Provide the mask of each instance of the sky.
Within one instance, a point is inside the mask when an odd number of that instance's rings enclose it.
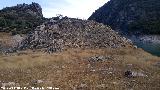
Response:
[[[4,8],[5,7],[15,6],[15,5],[24,3],[29,4],[31,4],[33,2],[39,3],[40,4],[42,8],[43,16],[48,18],[53,17],[54,17],[58,14],[63,14],[61,15],[66,16],[76,18],[86,19],[97,9],[102,6],[110,0],[0,0],[0,9]]]

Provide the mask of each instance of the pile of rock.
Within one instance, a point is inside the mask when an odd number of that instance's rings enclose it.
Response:
[[[65,17],[64,17],[61,19],[53,18],[39,26],[35,29],[35,31],[29,34],[28,35],[22,42],[21,45],[18,46],[19,49],[43,49],[48,52],[55,52],[60,51],[64,49],[71,48],[104,48],[108,47],[112,48],[125,47],[131,47],[133,46],[131,41],[123,37],[122,37],[116,32],[109,27],[99,23],[92,21],[76,19]]]

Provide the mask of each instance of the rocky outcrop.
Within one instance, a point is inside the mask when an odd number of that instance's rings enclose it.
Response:
[[[101,7],[92,14],[89,18],[89,20],[94,20],[98,22],[103,23],[107,25],[110,25],[113,29],[118,30],[121,32],[125,33],[138,34],[160,34],[160,6],[160,0],[111,0],[103,6]]]
[[[3,8],[5,9],[0,10],[0,32],[11,32],[13,34],[25,34],[35,29],[38,25],[42,24],[44,19],[43,17],[42,10],[41,6],[37,3],[33,3],[31,4],[18,4],[17,6],[9,7]]]
[[[33,49],[42,49],[48,52],[55,52],[60,51],[64,49],[71,48],[106,48],[106,47],[110,48],[127,47],[131,47],[133,46],[130,40],[126,39],[127,38],[122,37],[116,32],[109,27],[99,23],[92,21],[76,19],[64,17],[62,19],[58,19],[58,20],[55,18],[50,19],[50,21],[44,23],[36,28],[32,33],[28,35],[26,39],[24,40],[19,48],[24,49],[24,48]]]
[[[36,16],[37,18],[40,17],[40,18],[43,17],[42,10],[41,6],[37,3],[32,2],[32,4],[24,4],[26,3],[21,4],[17,4],[17,6],[3,8],[1,11],[1,13],[9,13],[10,12],[20,14],[26,14],[27,16],[27,14],[31,16]]]

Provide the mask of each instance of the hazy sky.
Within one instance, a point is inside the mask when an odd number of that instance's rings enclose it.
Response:
[[[53,17],[57,15],[55,14],[62,14],[62,15],[71,17],[78,18],[86,19],[97,9],[101,6],[108,2],[110,0],[0,0],[0,9],[1,9],[7,6],[10,7],[8,6],[13,6],[18,4],[25,3],[29,4],[33,2],[36,2],[40,4],[43,10],[43,13],[44,17]]]

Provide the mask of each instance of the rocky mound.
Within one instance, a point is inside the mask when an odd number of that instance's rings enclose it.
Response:
[[[129,32],[127,33],[136,34],[160,34],[160,6],[160,0],[110,0],[110,1],[100,8],[93,13],[89,18],[89,20],[94,20],[98,22],[103,23],[107,25],[109,25],[114,29],[119,30],[124,33]]]
[[[42,10],[41,6],[37,3],[33,3],[31,4],[19,4],[16,6],[11,7],[7,7],[1,10],[0,11],[0,32],[11,32],[13,34],[25,34],[35,29],[37,26],[42,24],[44,19],[43,17]]]
[[[76,19],[65,17],[61,18],[63,19],[58,19],[58,20],[55,18],[50,19],[50,21],[44,23],[36,28],[35,31],[29,34],[28,35],[26,39],[24,39],[18,47],[20,49],[40,49],[44,50],[48,52],[53,52],[60,51],[64,49],[71,48],[104,48],[109,47],[113,48],[124,47],[128,47],[132,46],[132,45],[131,41],[123,37],[122,37],[116,32],[109,27],[99,23],[92,21]]]

